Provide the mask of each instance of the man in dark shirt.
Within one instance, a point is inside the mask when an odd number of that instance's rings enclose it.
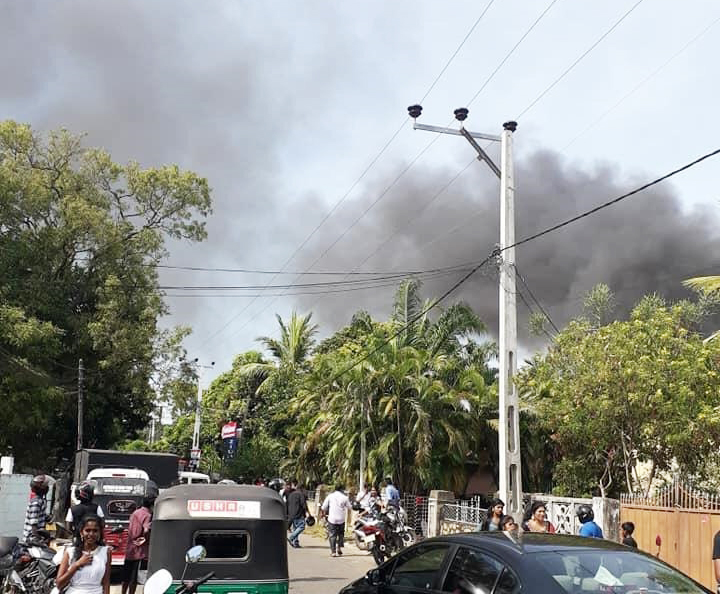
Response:
[[[632,536],[635,527],[633,522],[626,522],[621,525],[622,537],[622,544],[635,548],[637,548],[637,544],[635,540]]]
[[[286,492],[286,504],[287,516],[291,533],[288,537],[288,541],[293,548],[300,548],[299,535],[305,530],[305,518],[309,515],[306,497],[302,488],[294,478],[290,483],[290,493]]]

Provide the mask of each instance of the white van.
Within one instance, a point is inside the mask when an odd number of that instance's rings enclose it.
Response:
[[[186,471],[180,471],[179,474],[179,480],[180,484],[210,484],[211,481],[209,475],[203,473]]]

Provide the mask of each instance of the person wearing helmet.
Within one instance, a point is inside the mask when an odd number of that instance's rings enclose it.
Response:
[[[102,508],[93,502],[94,492],[94,484],[89,481],[85,481],[76,487],[75,492],[75,496],[79,501],[79,503],[69,508],[66,517],[67,526],[72,529],[73,535],[77,532],[84,516],[89,514],[94,515],[104,521],[104,514]]]
[[[578,533],[581,536],[604,539],[602,530],[597,523],[594,522],[594,513],[592,507],[586,504],[581,504],[576,511],[576,515],[581,523],[581,526]]]
[[[31,498],[26,511],[23,532],[23,540],[27,541],[30,536],[40,530],[44,529],[47,522],[47,502],[46,497],[49,490],[50,482],[50,478],[46,475],[42,474],[34,477],[30,482],[31,492]]]
[[[128,530],[128,543],[126,548],[122,582],[122,594],[135,594],[140,572],[147,570],[149,551],[149,544],[152,516],[155,501],[159,493],[157,485],[152,481],[148,480],[142,506],[134,511],[130,516]]]
[[[274,478],[267,483],[267,487],[272,489],[279,493],[283,489],[285,484],[282,478]]]

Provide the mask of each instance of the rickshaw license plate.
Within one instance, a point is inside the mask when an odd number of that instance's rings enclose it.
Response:
[[[261,517],[260,510],[260,501],[214,500],[188,500],[187,505],[188,514],[192,517],[221,518],[238,518],[253,519]],[[228,593],[231,594],[240,594],[238,593]]]
[[[373,534],[368,534],[367,536],[366,534],[365,540],[367,543],[371,543],[375,541],[376,540],[376,536]]]

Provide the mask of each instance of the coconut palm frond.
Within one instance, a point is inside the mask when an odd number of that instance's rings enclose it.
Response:
[[[695,277],[683,281],[683,285],[694,290],[707,294],[714,293],[720,291],[720,276],[704,276],[702,277]]]

